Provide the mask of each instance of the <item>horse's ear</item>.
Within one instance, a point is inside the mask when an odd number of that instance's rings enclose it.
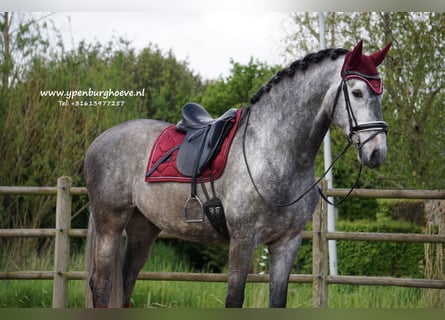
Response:
[[[359,66],[361,62],[362,52],[363,40],[360,40],[354,48],[351,53],[348,64],[349,65],[349,69],[353,69]]]
[[[386,47],[379,51],[371,55],[370,57],[376,66],[378,66],[382,63],[388,52],[391,46],[392,42],[389,42]]]

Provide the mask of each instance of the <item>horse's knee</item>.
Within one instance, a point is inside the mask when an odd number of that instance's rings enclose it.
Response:
[[[276,301],[272,300],[270,301],[269,306],[271,308],[286,308],[286,300],[288,299],[281,300],[281,299]]]
[[[254,241],[236,241],[235,239],[231,239],[229,254],[229,267],[228,286],[226,300],[226,307],[242,307],[244,300],[244,291],[250,264],[254,249]]]
[[[288,286],[289,276],[292,270],[297,252],[301,244],[301,237],[299,234],[298,236],[290,239],[274,243],[268,245],[270,256],[270,262],[269,266],[270,272],[270,290],[269,305],[270,307],[281,308],[286,307]]]
[[[245,292],[245,287],[249,270],[249,263],[250,259],[247,259],[247,263],[245,260],[242,264],[239,260],[235,266],[232,260],[232,265],[229,271],[228,280],[227,294],[226,299],[226,308],[241,308],[243,304],[244,300]]]
[[[288,283],[288,279],[284,280],[279,283],[272,283],[270,286],[269,307],[272,308],[284,308],[286,307],[287,299]]]
[[[228,294],[226,299],[226,303],[225,307],[228,308],[241,308],[243,304],[244,298],[244,294],[241,295],[243,296],[239,296],[239,294],[235,294],[235,295]]]
[[[244,300],[245,283],[245,279],[244,281],[240,280],[236,280],[230,279],[230,274],[229,276],[228,287],[226,299],[226,308],[241,308],[243,304]]]

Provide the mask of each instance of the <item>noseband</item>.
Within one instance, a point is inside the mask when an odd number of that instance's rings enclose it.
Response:
[[[349,133],[348,138],[349,142],[355,146],[359,151],[363,146],[363,145],[372,139],[376,136],[381,133],[387,133],[388,124],[384,121],[376,121],[364,122],[359,124],[353,112],[350,100],[345,78],[343,78],[337,90],[337,91],[331,115],[332,119],[335,111],[339,96],[341,91],[343,91],[345,103],[345,107],[348,115],[349,127]],[[376,132],[373,134],[364,141],[360,141],[359,133],[368,131],[372,131]]]

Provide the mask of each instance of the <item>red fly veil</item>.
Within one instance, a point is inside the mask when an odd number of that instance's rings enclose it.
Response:
[[[344,80],[355,78],[365,81],[373,92],[378,95],[382,94],[383,90],[382,82],[379,74],[377,68],[383,61],[389,50],[391,45],[391,43],[381,50],[370,55],[366,55],[362,54],[362,50],[363,40],[361,40],[352,51],[349,51],[346,55],[344,63],[341,71],[341,75]]]

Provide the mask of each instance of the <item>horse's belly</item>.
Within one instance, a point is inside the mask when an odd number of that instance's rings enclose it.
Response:
[[[203,222],[187,222],[184,213],[184,206],[190,195],[190,184],[161,183],[147,184],[146,187],[147,191],[138,202],[138,208],[147,218],[167,235],[176,237],[184,240],[202,242],[226,242],[212,226],[205,216]],[[187,212],[187,220],[197,220],[202,217],[201,210],[194,200]],[[203,195],[200,199],[204,199]]]

